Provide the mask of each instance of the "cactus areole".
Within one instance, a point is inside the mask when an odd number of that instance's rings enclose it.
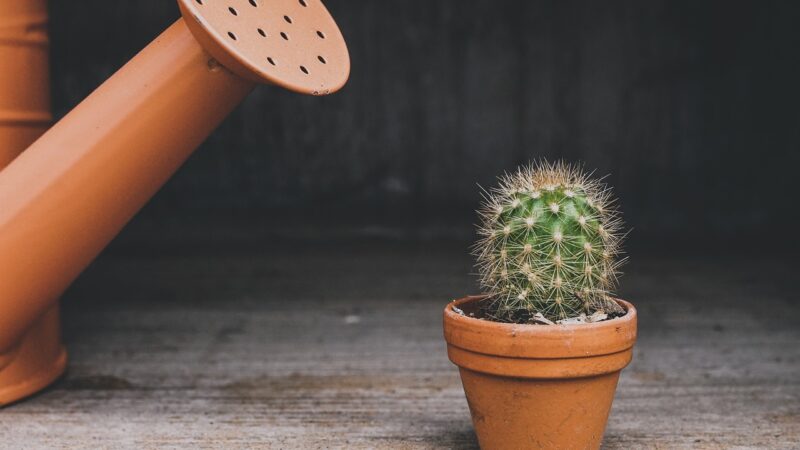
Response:
[[[497,321],[525,323],[537,317],[553,322],[603,312],[610,314],[622,313],[621,308],[610,297],[619,274],[620,259],[621,221],[609,188],[599,181],[588,176],[579,168],[565,164],[540,162],[502,176],[498,186],[486,192],[485,199],[480,211],[479,240],[474,247],[482,285],[490,296],[485,314]]]

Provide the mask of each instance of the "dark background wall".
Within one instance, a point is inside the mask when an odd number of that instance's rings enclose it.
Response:
[[[197,222],[197,217],[269,218],[272,223],[302,222],[321,233],[338,223],[415,233],[469,230],[479,195],[477,184],[488,186],[499,173],[540,157],[581,161],[607,178],[620,196],[627,220],[635,229],[633,241],[697,238],[742,244],[757,242],[758,236],[791,236],[796,208],[793,197],[800,145],[800,56],[800,2],[662,1],[593,2],[589,1],[331,0],[327,3],[349,43],[353,68],[350,82],[342,92],[327,98],[307,98],[268,87],[260,87],[190,160],[136,220],[142,223]],[[173,0],[106,1],[51,1],[53,92],[56,115],[64,114],[179,16]]]

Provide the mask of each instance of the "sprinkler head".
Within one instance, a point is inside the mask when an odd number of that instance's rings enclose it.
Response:
[[[347,80],[350,69],[349,54],[343,37],[336,23],[320,0],[178,0],[181,11],[188,26],[195,38],[214,59],[236,74],[252,81],[274,84],[296,92],[317,95],[325,95],[339,90]]]

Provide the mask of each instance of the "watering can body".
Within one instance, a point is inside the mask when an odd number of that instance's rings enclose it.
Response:
[[[0,0],[0,171],[4,168],[26,148],[47,130],[52,122],[50,102],[48,17],[46,0]],[[65,369],[67,357],[65,349],[61,342],[59,302],[55,299],[42,315],[30,323],[17,340],[13,351],[0,356],[0,405],[20,399],[38,391],[59,377]]]

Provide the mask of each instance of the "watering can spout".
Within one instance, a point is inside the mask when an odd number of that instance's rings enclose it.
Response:
[[[267,82],[306,94],[325,94],[342,87],[350,71],[347,50],[335,24],[319,0],[281,0],[263,4],[258,0],[234,0],[235,7],[219,8],[220,2],[180,0],[183,16],[33,144],[0,173],[0,381],[30,326],[50,309],[58,297],[258,82]],[[15,400],[0,397],[0,405]],[[289,40],[306,45],[288,46]],[[267,33],[264,23],[275,25]]]
[[[223,69],[209,68],[209,57],[191,35],[182,20],[173,25],[27,149],[0,173],[0,333],[0,353],[8,353],[27,329],[95,257],[207,136],[255,85]]]

